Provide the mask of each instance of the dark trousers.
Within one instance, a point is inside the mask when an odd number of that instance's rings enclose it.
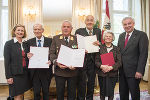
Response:
[[[41,70],[36,70],[34,73],[33,80],[32,78],[33,84],[33,88],[34,96],[34,100],[40,100],[41,98],[40,93],[42,88],[43,100],[49,100],[49,89],[50,83],[52,76],[51,74],[51,76],[47,76],[45,73],[41,72],[39,71]]]
[[[74,77],[64,77],[55,75],[56,85],[57,99],[58,100],[64,100],[65,87],[66,81],[67,83],[67,100],[75,100],[76,96],[76,85],[77,77],[76,76]]]
[[[93,100],[94,89],[95,81],[95,77],[96,75],[94,67],[95,67],[95,63],[93,61],[89,61],[86,65],[86,68],[83,70],[79,71],[78,78],[77,83],[78,81],[77,86],[77,100],[85,100],[85,96],[86,96],[86,100]]]
[[[140,79],[135,79],[135,77],[126,77],[124,73],[120,73],[119,82],[119,88],[120,96],[120,100],[129,100],[129,91],[130,91],[132,99],[133,100],[140,100],[140,89],[139,85],[140,83]]]

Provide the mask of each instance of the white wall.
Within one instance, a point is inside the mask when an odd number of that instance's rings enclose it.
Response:
[[[0,59],[0,84],[7,83],[5,76],[5,71],[4,64],[4,60],[2,59]]]

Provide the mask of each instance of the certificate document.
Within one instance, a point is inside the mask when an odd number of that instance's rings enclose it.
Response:
[[[29,60],[29,67],[27,68],[49,68],[49,64],[47,64],[48,60],[49,48],[47,47],[30,47],[30,53],[34,54],[33,55]]]
[[[78,67],[83,67],[84,60],[85,54],[85,49],[72,49],[66,46],[63,45],[62,44],[58,55],[57,62],[67,66]]]
[[[100,52],[99,51],[99,46],[97,46],[93,45],[93,42],[97,41],[97,39],[96,35],[90,36],[85,36],[85,37],[77,34],[77,38],[78,46],[79,49],[84,49],[88,51],[88,53]]]

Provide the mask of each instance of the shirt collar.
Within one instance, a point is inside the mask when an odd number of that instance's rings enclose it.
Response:
[[[42,36],[39,40],[36,36],[36,41],[41,40],[41,42],[44,42],[44,36]]]
[[[86,28],[86,31],[89,33],[90,30]],[[92,32],[93,34],[93,29],[91,30]]]
[[[14,39],[14,43],[18,42],[18,41],[16,37],[12,38]],[[22,42],[26,40],[24,39],[22,39]]]
[[[130,37],[131,36],[133,32],[133,31],[129,33],[126,32],[126,37],[127,35],[128,33]]]

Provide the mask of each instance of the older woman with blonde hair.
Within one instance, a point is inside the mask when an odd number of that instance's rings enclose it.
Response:
[[[23,42],[23,38],[27,37],[26,36],[26,33],[25,26],[18,24],[12,30],[12,35],[13,39],[10,40],[5,43],[4,50],[4,57],[5,71],[7,82],[9,85],[10,95],[14,97],[15,100],[23,100],[23,96],[24,92],[30,89],[31,87],[31,86],[28,74],[27,65],[28,65],[27,63],[26,50],[27,47],[26,43]]]
[[[104,44],[100,45],[100,49],[98,53],[96,54],[96,58],[95,62],[97,67],[96,66],[96,71],[98,75],[99,84],[100,88],[100,98],[101,100],[105,100],[105,97],[108,96],[108,100],[113,100],[114,96],[114,90],[118,77],[118,69],[121,65],[121,55],[118,47],[114,45],[113,45],[112,41],[113,42],[115,38],[113,32],[109,30],[107,31],[105,31],[103,36]],[[103,64],[102,61],[101,55],[109,53],[112,52],[114,60],[114,64],[112,65],[107,64]]]

